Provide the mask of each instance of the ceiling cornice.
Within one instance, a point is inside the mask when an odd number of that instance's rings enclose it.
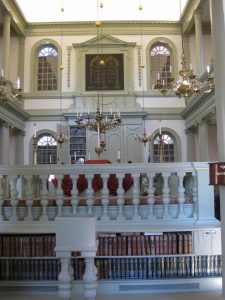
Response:
[[[8,12],[11,16],[12,20],[11,23],[13,28],[19,36],[20,35],[25,36],[25,32],[26,22],[18,7],[13,0],[0,0],[6,12]]]
[[[183,32],[187,34],[191,32],[193,27],[194,27],[194,17],[196,10],[200,9],[200,11],[205,4],[206,0],[189,0],[187,4],[183,14],[182,17]],[[209,25],[205,26],[207,28],[208,26]]]
[[[167,35],[172,34],[180,34],[179,22],[167,22],[137,21],[122,21],[115,21],[113,22],[106,22],[102,23],[102,30],[104,34],[111,35],[140,35],[140,27],[142,24],[142,35],[149,34],[154,35],[163,34]],[[26,30],[26,36],[53,35],[57,36],[62,35],[62,29],[64,35],[96,35],[96,29],[95,22],[72,22],[70,23],[38,23],[28,24]]]

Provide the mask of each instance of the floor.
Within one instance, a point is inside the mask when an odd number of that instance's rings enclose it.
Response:
[[[117,299],[126,300],[196,300],[223,300],[225,299],[222,295],[221,291],[216,291],[210,292],[206,291],[208,292],[196,292],[170,293],[154,294],[122,295],[111,296],[107,295],[98,295],[95,300],[113,300]],[[13,294],[8,293],[6,294],[1,294],[1,290],[0,293],[0,300],[55,300],[59,299],[56,295],[52,295],[50,296],[46,295],[42,295],[38,296],[38,295],[33,296],[29,295]],[[75,295],[70,299],[73,300],[83,300],[84,298],[85,297]]]

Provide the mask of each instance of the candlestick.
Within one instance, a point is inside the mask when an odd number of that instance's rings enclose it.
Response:
[[[1,76],[4,77],[4,69],[2,67],[1,72]]]
[[[211,66],[207,65],[207,71],[208,75],[210,72],[210,67]]]
[[[88,160],[90,160],[90,152],[88,152]]]
[[[120,159],[120,149],[119,151],[118,149],[117,154],[118,159]]]
[[[17,83],[17,89],[20,89],[20,78],[18,76]]]
[[[36,123],[34,123],[34,135],[35,139],[37,134],[36,133]]]
[[[34,165],[37,165],[37,151],[34,151]]]
[[[100,132],[99,123],[97,124],[97,128],[98,138],[97,136],[98,140],[98,147],[100,147]]]
[[[49,157],[49,161],[51,164],[51,153]]]
[[[160,80],[160,73],[157,74],[157,79]]]
[[[74,153],[74,159],[76,163],[76,150]]]

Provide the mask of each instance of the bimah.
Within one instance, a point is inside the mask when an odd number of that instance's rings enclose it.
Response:
[[[84,287],[84,294],[85,298],[90,299],[94,299],[96,295],[97,279],[97,270],[94,263],[94,258],[96,255],[97,248],[96,233],[96,217],[92,215],[88,215],[86,216],[58,217],[56,220],[56,256],[60,258],[61,270],[58,276],[58,289],[59,297],[63,299],[70,299],[72,292],[73,273],[73,269],[71,265],[71,252],[75,251],[79,251],[84,258],[85,262],[85,269],[83,277]]]

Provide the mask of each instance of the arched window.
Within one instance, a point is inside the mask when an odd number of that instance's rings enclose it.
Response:
[[[57,90],[58,80],[58,53],[57,49],[54,45],[48,44],[42,46],[38,48],[38,55],[37,80],[37,90],[40,91],[53,91]]]
[[[172,65],[171,60],[171,51],[168,45],[164,43],[157,43],[152,46],[150,51],[150,55],[151,75],[150,74],[153,87],[154,89],[154,84],[156,84],[158,79],[163,84],[165,84],[169,89],[169,85],[171,76]]]
[[[57,143],[55,139],[51,134],[43,133],[44,134],[40,134],[37,138],[37,164],[56,164],[57,162]]]
[[[173,162],[177,161],[177,151],[176,142],[175,138],[169,133],[167,132],[162,132],[162,136],[161,139],[159,134],[158,133],[155,137],[153,141],[153,162]]]

